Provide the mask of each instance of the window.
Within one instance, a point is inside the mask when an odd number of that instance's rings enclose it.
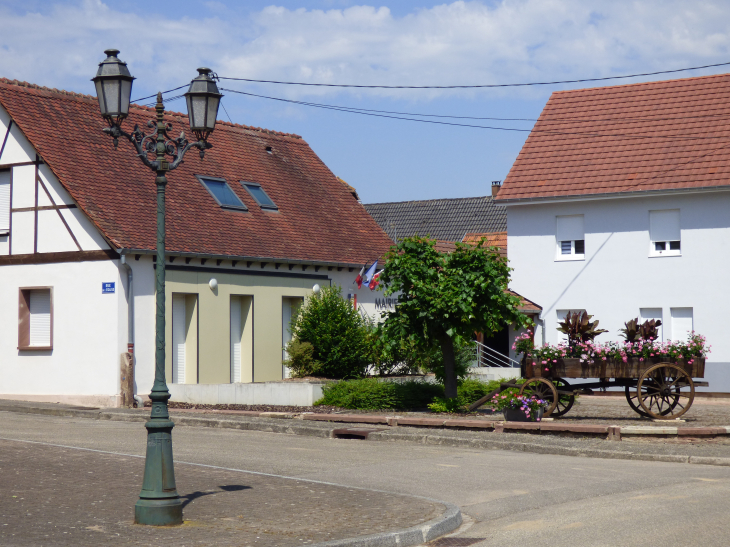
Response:
[[[650,247],[649,256],[677,256],[681,255],[681,237],[679,209],[673,210],[665,210],[649,211],[650,229]]]
[[[51,350],[53,346],[53,320],[52,287],[33,287],[31,288],[21,288],[19,292],[19,317],[18,350]]]
[[[640,308],[640,319],[641,323],[649,320],[662,321],[663,324],[662,308]],[[663,341],[663,325],[661,325],[657,328],[658,332],[658,341]]]
[[[224,179],[209,177],[198,177],[199,180],[210,193],[219,205],[223,208],[241,210],[247,210],[247,208],[236,194],[232,190]]]
[[[262,209],[278,210],[278,208],[271,198],[270,198],[259,184],[250,182],[245,182],[241,181],[241,183]]]
[[[246,296],[232,295],[230,303],[230,341],[231,383],[253,382],[253,333],[251,320],[253,296]]]
[[[0,171],[0,236],[8,235],[10,230],[10,170]]]
[[[282,297],[282,345],[283,349],[282,358],[284,360],[288,359],[288,354],[286,350],[287,345],[292,339],[292,334],[290,330],[290,326],[292,318],[297,316],[299,309],[304,301],[303,297]],[[290,372],[287,366],[283,366],[283,377],[286,378],[290,377]]]
[[[197,333],[198,329],[197,310],[197,294],[173,294],[172,301],[172,383],[182,384],[187,383],[197,383],[198,377],[197,363],[198,355]]]
[[[556,216],[557,222],[556,236],[557,248],[556,260],[583,260],[585,255],[584,215],[574,215],[572,216]]]
[[[686,341],[689,334],[693,329],[693,308],[689,307],[684,307],[682,308],[671,308],[671,339],[677,341]]]

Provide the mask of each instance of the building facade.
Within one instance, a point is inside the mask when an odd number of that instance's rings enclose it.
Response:
[[[120,363],[132,354],[136,392],[143,396],[151,389],[154,373],[155,305],[155,178],[121,142],[117,151],[104,133],[95,98],[0,78],[0,300],[5,304],[0,311],[0,397],[97,405],[119,405],[122,373]],[[280,380],[286,376],[283,360],[290,319],[315,286],[339,285],[345,295],[357,293],[362,312],[375,315],[377,293],[351,286],[361,266],[382,256],[392,243],[346,187],[329,170],[299,136],[220,122],[203,161],[192,153],[170,177],[167,191],[166,336],[166,375],[169,383],[216,386]],[[154,115],[151,109],[133,106],[126,124],[143,124]],[[170,112],[166,117],[176,132],[188,126],[186,116]]]

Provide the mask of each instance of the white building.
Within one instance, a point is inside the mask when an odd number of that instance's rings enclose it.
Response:
[[[508,226],[508,254],[513,271],[511,287],[543,305],[535,342],[557,343],[562,335],[555,329],[568,310],[585,310],[610,331],[596,340],[621,340],[619,331],[630,318],[661,319],[662,340],[685,340],[691,329],[706,336],[712,348],[705,375],[711,386],[700,391],[730,392],[730,340],[725,335],[730,293],[726,290],[730,260],[730,149],[728,141],[730,74],[670,81],[558,92],[552,95],[504,183],[496,201],[507,206]]]
[[[105,134],[95,98],[0,78],[0,303],[0,398],[106,405],[120,404],[120,364],[128,352],[133,354],[136,392],[144,396],[151,388],[154,374],[156,205],[154,173],[145,168],[124,139],[117,150]],[[289,337],[289,318],[315,285],[339,284],[345,293],[357,292],[362,311],[375,315],[377,291],[350,289],[360,267],[382,256],[391,242],[345,185],[337,179],[299,136],[219,122],[203,161],[196,153],[187,154],[184,165],[170,174],[167,190],[166,377],[171,384],[206,384],[206,391],[227,390],[248,383],[283,379],[282,350]],[[155,115],[152,109],[133,106],[125,126],[143,125]],[[176,133],[188,127],[187,117],[173,112],[165,116]]]

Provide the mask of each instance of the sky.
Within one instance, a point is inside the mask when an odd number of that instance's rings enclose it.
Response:
[[[212,68],[220,77],[336,84],[407,86],[483,85],[597,78],[660,71],[730,62],[730,1],[679,0],[512,0],[437,2],[422,0],[382,0],[378,2],[339,0],[278,1],[178,0],[173,3],[130,0],[0,0],[0,76],[93,95],[92,79],[106,48],[117,48],[135,77],[133,99],[187,84],[201,65]],[[730,72],[728,66],[664,75],[595,83],[456,90],[369,89],[281,85],[221,80],[224,95],[219,119],[301,135],[334,173],[356,188],[364,203],[490,195],[491,181],[504,179],[552,91]],[[236,91],[295,101],[382,111],[381,116],[363,115],[240,94]],[[468,127],[400,120],[388,112],[461,117],[419,117],[423,120],[481,126]],[[185,111],[184,99],[174,99],[165,104],[169,110]]]

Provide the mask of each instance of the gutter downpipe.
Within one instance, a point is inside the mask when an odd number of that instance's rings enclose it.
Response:
[[[128,290],[127,291],[128,315],[128,336],[127,351],[132,355],[132,359],[134,359],[134,346],[135,342],[134,319],[134,302],[133,279],[133,271],[126,259],[126,254],[123,249],[120,254],[120,261],[127,273]],[[137,394],[133,394],[134,399],[137,403],[139,409],[143,406],[143,401]]]

